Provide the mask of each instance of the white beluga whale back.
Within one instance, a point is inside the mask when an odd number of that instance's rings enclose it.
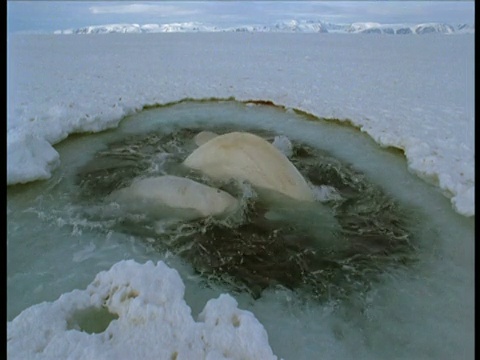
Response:
[[[274,146],[260,137],[249,133],[239,132],[233,132],[213,137],[204,143],[188,156],[184,162],[185,166],[202,172],[214,179],[227,181],[231,179],[235,179],[249,182],[256,187],[275,191],[294,199],[304,201],[314,201],[313,192],[303,177],[291,162]]]
[[[238,201],[229,194],[223,191],[194,181],[190,179],[174,176],[166,175],[161,176],[145,178],[134,181],[130,186],[116,191],[109,195],[108,200],[115,202],[128,211],[144,213],[161,217],[170,217],[186,219],[193,219],[203,217],[224,215],[236,209]]]

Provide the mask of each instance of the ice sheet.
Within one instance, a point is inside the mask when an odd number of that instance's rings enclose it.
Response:
[[[396,147],[404,151],[411,171],[439,186],[452,201],[453,209],[466,216],[474,215],[474,35],[412,37],[360,36],[340,34],[297,34],[175,33],[171,34],[121,34],[80,36],[30,35],[13,35],[8,37],[7,102],[7,184],[21,183],[48,177],[56,164],[55,153],[46,143],[55,144],[75,132],[99,131],[116,126],[125,115],[141,110],[144,105],[163,104],[189,98],[197,99],[234,97],[239,100],[259,99],[302,110],[320,117],[348,120],[382,145]]]

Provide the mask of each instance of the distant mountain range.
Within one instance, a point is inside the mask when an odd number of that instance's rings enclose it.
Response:
[[[148,24],[144,25],[134,24],[114,24],[89,26],[76,29],[58,30],[53,33],[58,34],[97,34],[120,33],[152,33],[175,32],[285,32],[324,33],[387,34],[396,35],[416,34],[420,35],[432,33],[452,34],[461,33],[475,33],[474,25],[464,24],[427,23],[411,25],[412,24],[384,24],[369,22],[361,22],[349,24],[336,24],[312,20],[291,20],[276,23],[272,25],[243,25],[228,27],[224,27],[214,26],[196,22],[175,23],[163,24]]]

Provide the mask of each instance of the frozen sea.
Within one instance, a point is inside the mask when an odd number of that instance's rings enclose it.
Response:
[[[120,34],[77,36],[41,35],[12,35],[7,38],[7,292],[7,349],[9,358],[117,358],[122,354],[134,358],[237,358],[326,358],[405,359],[474,358],[474,303],[474,35],[389,36],[334,34],[213,33],[177,34]],[[71,204],[72,174],[105,149],[105,144],[131,135],[148,134],[158,128],[174,131],[178,125],[191,128],[253,129],[287,137],[291,142],[321,149],[354,166],[401,203],[418,211],[419,241],[414,244],[417,252],[415,266],[385,271],[366,291],[346,301],[321,302],[301,299],[287,289],[270,289],[258,299],[220,285],[204,286],[184,259],[152,250],[138,235],[115,232],[102,222],[92,222],[77,216],[78,204]],[[186,99],[225,99],[220,111],[200,102],[173,104]],[[275,103],[276,108],[244,104],[250,100]],[[104,318],[99,330],[85,323],[90,318]],[[313,117],[335,121],[317,124]],[[159,111],[161,121],[148,111]]]

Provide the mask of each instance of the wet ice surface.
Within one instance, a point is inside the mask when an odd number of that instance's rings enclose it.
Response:
[[[456,215],[442,195],[407,172],[404,160],[398,153],[380,149],[357,130],[325,123],[281,109],[228,102],[197,103],[193,102],[145,111],[123,122],[117,130],[95,135],[73,137],[57,147],[64,161],[57,174],[46,182],[8,188],[8,316],[10,320],[26,307],[44,300],[54,300],[67,291],[85,288],[99,271],[107,269],[119,260],[132,258],[140,262],[162,260],[179,271],[185,284],[185,298],[195,319],[209,300],[226,291],[235,296],[240,308],[252,311],[268,332],[268,341],[275,354],[286,359],[316,357],[382,359],[395,353],[397,358],[436,358],[445,356],[471,358],[473,350],[473,221]],[[192,137],[204,129],[221,133],[237,130],[251,131],[273,142],[277,136],[286,136],[292,144],[291,160],[316,190],[318,200],[312,207],[284,206],[283,200],[272,205],[256,198],[256,190],[246,184],[219,184],[196,172],[183,168],[180,164],[196,147]],[[112,191],[127,186],[137,176],[161,175],[165,173],[184,176],[222,188],[242,200],[242,209],[229,219],[171,223],[143,216],[114,212],[104,200]],[[85,349],[93,345],[85,340]],[[141,331],[133,326],[129,331]]]

